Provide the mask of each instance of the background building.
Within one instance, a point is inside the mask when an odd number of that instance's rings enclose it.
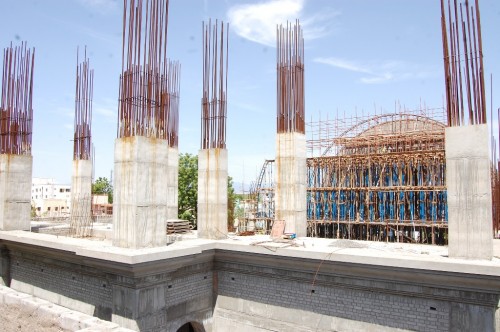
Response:
[[[61,184],[56,184],[53,178],[33,178],[32,181],[31,197],[32,207],[36,212],[36,216],[41,217],[50,217],[69,216],[71,203],[71,185]]]

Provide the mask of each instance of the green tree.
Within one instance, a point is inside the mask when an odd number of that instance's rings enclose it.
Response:
[[[92,194],[99,194],[103,195],[104,194],[108,195],[108,203],[112,204],[113,200],[113,189],[112,185],[106,177],[99,177],[92,185]]]
[[[228,196],[228,204],[227,202],[228,209],[227,214],[228,218],[227,221],[228,231],[233,232],[234,230],[235,208],[236,195],[233,186],[233,180],[231,176],[228,176],[228,186],[227,190]]]
[[[187,153],[179,155],[179,167],[178,190],[178,218],[190,221],[196,229],[197,209],[197,201],[198,179],[198,157]]]
[[[236,194],[235,197],[235,201],[234,218],[237,218],[241,220],[243,217],[244,219],[244,206],[243,208],[244,200],[245,198],[243,194]]]
[[[189,153],[179,154],[179,167],[178,196],[178,218],[190,221],[196,229],[197,211],[198,179],[198,157]],[[237,196],[234,191],[232,178],[228,176],[228,218],[227,222],[229,231],[233,231],[234,212],[235,200]]]

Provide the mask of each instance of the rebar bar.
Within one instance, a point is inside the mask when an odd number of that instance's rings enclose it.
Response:
[[[201,103],[201,149],[218,148],[226,148],[227,96],[228,58],[228,48],[229,24],[224,25],[223,21],[220,22],[220,31],[218,27],[218,19],[212,27],[211,19],[208,23],[202,22],[203,46],[203,93]]]
[[[304,42],[302,30],[298,19],[293,27],[287,22],[286,28],[281,25],[277,26],[277,133],[294,132],[305,133],[305,117],[304,80]]]
[[[168,84],[169,67],[166,55],[169,0],[124,0],[123,28],[122,73],[120,77],[118,124],[118,137],[142,136],[164,139],[168,138]]]
[[[448,1],[448,11],[445,10],[444,0],[441,0],[441,22],[445,79],[448,126],[459,126],[467,124],[482,124],[487,123],[483,59],[481,29],[479,6],[478,0],[475,0],[475,11],[473,6],[469,6],[468,0],[458,4],[456,0]],[[464,106],[464,94],[466,95],[467,102]],[[463,65],[464,74],[462,77],[462,66]]]
[[[175,61],[170,61],[168,66],[167,85],[167,96],[165,97],[167,100],[167,111],[168,115],[167,126],[168,142],[170,147],[178,148],[179,113],[180,85],[180,76],[181,66],[179,62]]]
[[[26,41],[19,46],[13,47],[11,42],[10,47],[4,49],[3,56],[2,86],[1,90],[0,107],[0,154],[31,155],[33,108],[32,108],[34,63],[35,55],[35,49],[28,49]]]
[[[74,139],[73,160],[92,160],[92,145],[91,138],[92,116],[92,103],[93,93],[94,73],[93,69],[90,69],[90,62],[86,52],[86,48],[85,46],[84,54],[84,58],[83,62],[79,63],[79,50],[77,49],[76,83],[75,102],[74,135]]]

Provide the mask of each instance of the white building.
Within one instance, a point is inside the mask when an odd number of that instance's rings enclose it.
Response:
[[[46,178],[33,178],[32,183],[31,200],[36,212],[36,216],[47,216],[51,217],[62,216],[69,216],[71,203],[71,185],[57,184],[55,183],[54,179]]]

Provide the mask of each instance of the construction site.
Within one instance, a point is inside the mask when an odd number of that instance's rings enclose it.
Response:
[[[477,1],[474,7],[467,2],[459,5],[448,3],[448,8],[442,3],[442,27],[446,90],[446,104],[441,107],[429,107],[425,104],[415,108],[409,108],[396,101],[392,112],[375,108],[374,112],[350,112],[351,116],[337,114],[313,120],[305,124],[307,137],[307,235],[312,237],[448,245],[448,195],[446,174],[445,131],[447,127],[481,124],[487,124],[487,105],[483,63],[480,16]],[[240,227],[244,231],[269,234],[274,221],[278,218],[275,212],[276,187],[283,169],[277,169],[275,159],[265,160],[256,180],[252,183],[245,206],[245,217]],[[491,100],[489,119],[490,171],[491,175],[493,234],[499,234],[500,224],[500,194],[497,149],[497,139],[499,135],[493,128],[493,105]],[[278,93],[283,89],[283,85],[278,85]]]
[[[179,207],[179,131],[180,63],[167,58],[169,0],[123,0],[121,67],[118,86],[116,136],[114,142],[113,221],[98,229],[93,222],[90,199],[95,155],[92,147],[94,74],[86,48],[82,62],[77,49],[70,221],[67,234],[36,232],[37,225],[31,222],[29,198],[32,185],[33,84],[34,52],[24,43],[4,49],[0,117],[0,313],[20,311],[50,321],[53,330],[90,331],[204,332],[219,331],[500,331],[500,239],[493,239],[499,228],[500,178],[496,153],[498,134],[493,131],[493,106],[488,117],[478,4],[441,2],[441,26],[446,102],[442,107],[407,107],[396,101],[394,111],[321,118],[306,123],[304,33],[299,20],[276,24],[276,157],[265,161],[251,192],[246,217],[237,234],[228,232],[228,151],[227,147],[229,68],[229,24],[216,20],[202,21],[202,62],[199,86],[201,119],[197,169],[197,230],[193,230],[187,221],[177,219]]]
[[[432,109],[426,108],[416,111],[397,106],[398,112],[390,113],[313,121],[306,124],[308,136],[307,145],[307,206],[308,236],[378,241],[446,244],[447,225],[448,221],[445,178],[446,166],[444,146],[445,113],[443,108]],[[274,218],[274,160],[266,160],[252,193],[251,210],[247,211],[247,223],[264,232],[268,230]]]

